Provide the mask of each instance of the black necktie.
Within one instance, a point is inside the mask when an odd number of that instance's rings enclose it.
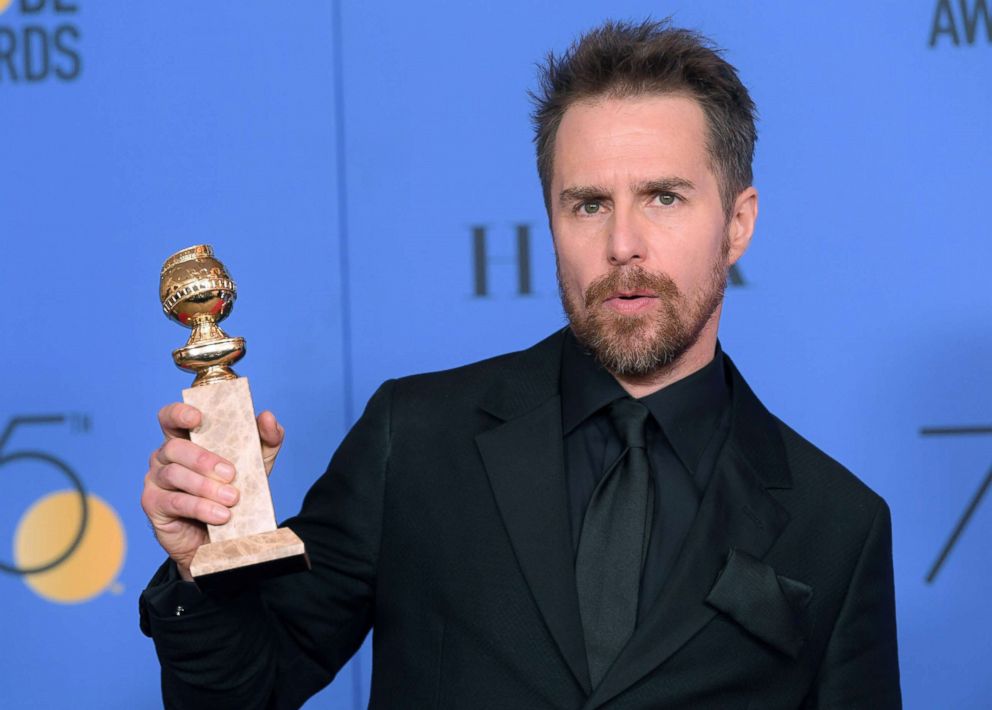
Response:
[[[616,463],[602,478],[593,493],[585,513],[576,559],[576,578],[580,612],[584,631],[590,673],[593,686],[597,686],[633,632],[637,617],[639,584],[650,531],[650,474],[645,442],[645,425],[649,412],[643,404],[627,397],[610,404],[609,413],[625,449]]]

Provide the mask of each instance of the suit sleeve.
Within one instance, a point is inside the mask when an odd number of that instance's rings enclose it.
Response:
[[[284,523],[302,538],[313,568],[308,572],[272,579],[224,599],[200,595],[192,584],[178,581],[169,563],[159,571],[141,597],[142,630],[153,638],[162,668],[162,690],[166,708],[295,708],[328,683],[360,646],[372,625],[386,473],[390,450],[390,417],[392,382],[387,382],[374,394],[365,411],[332,458],[328,468],[306,495],[300,514]]]
[[[882,500],[867,535],[829,642],[816,680],[804,707],[824,709],[843,708],[847,710],[888,710],[902,708],[898,663],[890,513]]]

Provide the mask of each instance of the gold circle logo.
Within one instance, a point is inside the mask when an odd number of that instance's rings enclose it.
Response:
[[[88,520],[82,538],[70,556],[54,568],[24,576],[25,582],[39,595],[51,601],[63,603],[75,603],[87,601],[113,585],[123,563],[126,545],[124,529],[115,511],[105,502],[94,494],[87,494]],[[50,494],[40,499],[26,511],[17,526],[14,542],[14,557],[18,567],[29,568],[45,564],[67,549],[80,528],[82,514],[79,493],[72,489]]]

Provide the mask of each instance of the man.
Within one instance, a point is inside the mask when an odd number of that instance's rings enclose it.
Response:
[[[759,200],[751,181],[755,108],[735,71],[700,36],[659,23],[606,24],[548,63],[536,112],[538,164],[554,239],[561,292],[570,327],[527,350],[450,371],[389,381],[378,390],[289,525],[304,539],[313,563],[312,572],[275,579],[222,600],[201,595],[189,581],[189,559],[205,538],[203,523],[223,523],[236,496],[229,464],[183,438],[200,417],[192,407],[171,404],[159,414],[167,442],[152,455],[141,502],[169,559],[142,595],[142,628],[156,639],[167,704],[185,707],[295,707],[328,682],[374,628],[371,706],[395,708],[900,708],[888,507],[876,494],[766,411],[717,344],[717,332],[728,268],[745,252],[754,229]],[[258,417],[269,469],[284,434],[270,413]]]

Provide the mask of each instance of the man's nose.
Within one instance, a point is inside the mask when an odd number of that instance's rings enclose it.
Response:
[[[608,258],[611,265],[620,266],[632,263],[637,263],[644,260],[646,256],[645,226],[639,220],[635,208],[616,208],[612,217],[608,242]]]

